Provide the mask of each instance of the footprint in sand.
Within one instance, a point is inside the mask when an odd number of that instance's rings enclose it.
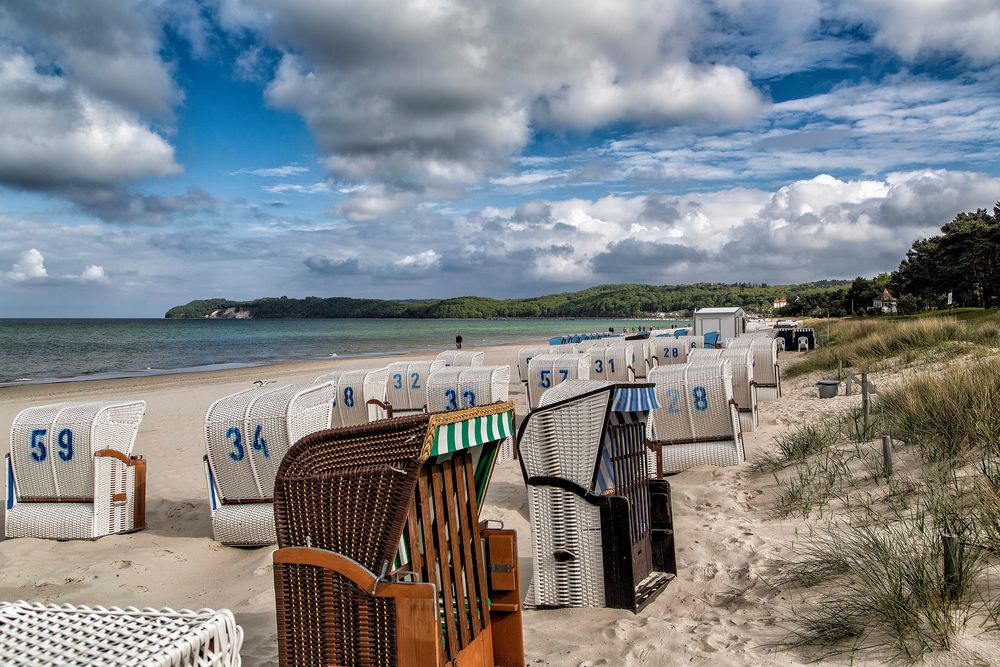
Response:
[[[120,570],[130,568],[132,565],[132,561],[128,560],[116,560],[111,563],[112,568]]]
[[[257,568],[253,571],[253,576],[263,576],[272,574],[273,570],[273,565],[265,565]]]

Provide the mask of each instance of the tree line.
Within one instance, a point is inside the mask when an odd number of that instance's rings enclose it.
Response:
[[[881,274],[872,279],[859,277],[844,288],[800,297],[781,310],[782,315],[839,316],[865,314],[886,287],[896,299],[899,313],[911,313],[947,307],[950,293],[952,306],[990,308],[1000,306],[1000,201],[991,212],[985,209],[960,213],[951,221],[941,227],[941,234],[915,241],[894,272]]]
[[[845,281],[820,281],[811,283],[772,286],[765,283],[699,283],[687,285],[602,285],[578,291],[518,299],[496,299],[472,296],[429,300],[396,300],[308,297],[304,298],[270,297],[247,301],[238,301],[221,298],[196,300],[170,309],[165,315],[169,318],[205,318],[215,311],[231,308],[248,311],[253,318],[475,318],[479,319],[589,317],[641,318],[660,313],[676,313],[686,317],[695,308],[718,306],[741,306],[752,312],[770,313],[775,297],[810,298],[848,286]]]

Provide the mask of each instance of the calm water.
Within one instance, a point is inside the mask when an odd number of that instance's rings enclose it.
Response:
[[[453,320],[299,319],[294,320],[40,319],[26,320],[0,319],[0,384],[16,382],[36,382],[75,378],[118,377],[256,364],[288,359],[310,359],[453,348],[455,334],[462,334],[467,347],[518,342],[543,342],[553,335],[597,331],[649,323],[633,320]],[[656,326],[670,326],[665,321]]]

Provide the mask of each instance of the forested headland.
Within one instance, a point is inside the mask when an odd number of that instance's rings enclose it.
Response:
[[[848,281],[820,281],[793,285],[770,285],[759,283],[666,285],[662,286],[629,284],[596,286],[584,290],[528,298],[500,299],[472,296],[435,300],[393,300],[307,297],[303,298],[271,297],[245,301],[236,301],[223,298],[197,300],[171,309],[165,314],[169,318],[241,317],[264,318],[473,318],[482,319],[515,318],[600,317],[631,318],[651,317],[658,313],[688,314],[695,308],[718,306],[741,306],[752,312],[770,313],[776,297],[807,299],[846,289]]]

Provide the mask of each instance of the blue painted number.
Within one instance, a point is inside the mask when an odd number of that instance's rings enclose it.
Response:
[[[355,404],[354,400],[353,387],[345,387],[344,392],[344,403],[348,408],[352,408]]]
[[[46,447],[44,442],[44,438],[47,432],[47,429],[34,429],[31,434],[31,457],[35,462],[42,462],[46,459],[47,453]]]
[[[615,373],[615,367],[613,358],[608,360],[608,365],[610,373]]]
[[[547,388],[551,387],[551,370],[540,370],[540,379],[539,388]]]
[[[680,412],[678,405],[680,397],[680,393],[678,389],[674,388],[667,388],[666,393],[672,399],[667,407],[667,412],[670,414],[675,414]]]
[[[73,432],[68,428],[64,428],[58,435],[57,439],[60,450],[58,454],[60,459],[65,462],[72,460],[73,456]]]
[[[393,387],[396,389],[402,389],[402,374],[397,373],[393,375],[393,380],[394,382]]]
[[[560,381],[564,381],[568,379],[569,371],[568,369],[559,369],[560,379]]]
[[[444,395],[449,401],[445,409],[448,410],[454,410],[458,408],[457,395],[455,390],[449,388],[444,391]]]
[[[694,405],[697,411],[702,411],[707,410],[708,407],[707,392],[704,386],[697,386],[693,388],[692,392],[694,399]]]
[[[603,373],[603,361],[600,359],[596,359],[594,360],[595,366],[595,371],[598,373]]]
[[[228,429],[226,433],[226,438],[233,441],[233,451],[229,452],[229,457],[236,462],[241,461],[245,456],[245,452],[242,441],[242,433],[238,427],[233,426]]]
[[[476,397],[475,393],[471,390],[467,390],[462,393],[463,403],[465,407],[475,407],[476,403]]]
[[[262,424],[257,424],[255,431],[252,446],[255,450],[262,451],[264,458],[269,458],[269,452],[267,442],[262,433]]]
[[[420,376],[418,372],[411,372],[410,376],[412,380],[411,389],[420,389],[420,385],[419,382]]]

